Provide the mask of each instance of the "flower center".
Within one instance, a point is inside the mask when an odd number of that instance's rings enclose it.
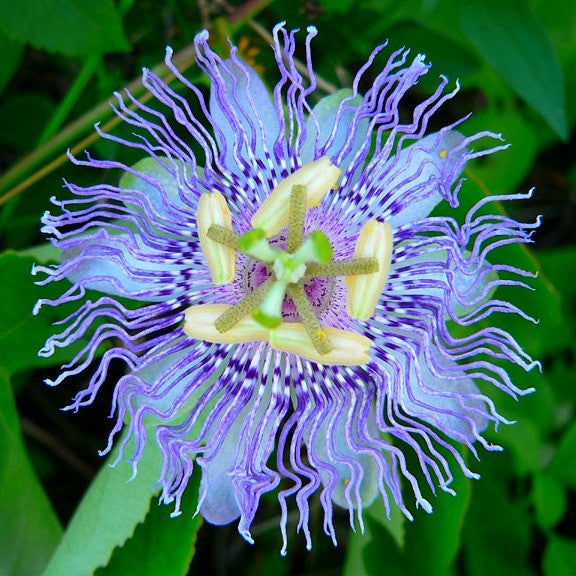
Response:
[[[212,342],[268,341],[273,348],[295,354],[322,364],[365,364],[369,358],[370,340],[359,334],[321,324],[304,288],[304,281],[345,275],[348,288],[347,310],[350,317],[367,320],[372,314],[388,274],[392,245],[390,227],[372,219],[363,228],[357,243],[354,259],[334,261],[332,245],[323,231],[317,229],[304,238],[304,224],[307,210],[318,204],[323,195],[334,186],[341,171],[325,157],[303,167],[281,182],[252,217],[253,228],[239,236],[233,231],[229,208],[220,193],[202,195],[198,207],[198,230],[201,246],[215,284],[227,284],[234,280],[236,251],[247,255],[266,267],[269,278],[235,305],[220,304],[192,306],[186,311],[185,332],[190,336]],[[286,295],[292,300],[301,322],[285,322],[282,309]],[[285,250],[269,244],[269,238],[287,227]]]

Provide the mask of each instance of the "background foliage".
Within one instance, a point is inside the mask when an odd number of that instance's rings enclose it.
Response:
[[[0,576],[161,574],[330,575],[358,576],[383,574],[561,576],[576,575],[576,425],[575,414],[576,220],[576,2],[557,0],[250,0],[246,1],[194,0],[0,0],[0,245],[0,457]],[[306,553],[301,536],[291,532],[288,558],[279,557],[280,541],[274,509],[265,502],[254,526],[255,546],[249,547],[231,527],[214,528],[193,517],[196,489],[188,490],[181,518],[169,519],[170,508],[157,506],[156,480],[158,456],[151,446],[135,482],[125,483],[132,473],[127,463],[111,469],[96,455],[108,436],[109,387],[101,392],[97,403],[77,414],[60,411],[76,388],[48,389],[41,382],[56,375],[56,365],[69,359],[75,350],[64,349],[48,360],[36,354],[62,310],[48,310],[36,318],[30,314],[38,296],[49,297],[50,289],[35,287],[30,276],[31,265],[55,258],[39,233],[39,219],[53,195],[63,195],[62,178],[86,183],[102,174],[88,174],[66,162],[65,150],[91,148],[94,154],[133,163],[130,152],[94,137],[92,124],[98,120],[105,129],[127,130],[115,125],[107,104],[112,92],[130,84],[135,95],[146,98],[137,80],[141,66],[153,67],[163,60],[165,44],[171,44],[191,80],[206,86],[192,65],[190,40],[202,27],[210,27],[215,48],[225,52],[228,35],[239,44],[244,58],[256,64],[271,86],[276,80],[266,32],[279,20],[303,29],[312,22],[321,31],[314,43],[316,70],[329,86],[346,86],[374,46],[388,39],[390,50],[405,46],[426,54],[435,67],[420,87],[422,97],[433,91],[439,73],[461,81],[462,93],[444,108],[438,121],[446,122],[473,111],[465,131],[487,129],[503,133],[512,148],[469,168],[461,209],[483,194],[501,194],[537,188],[532,200],[509,208],[521,220],[545,217],[532,251],[510,250],[504,257],[540,273],[532,294],[515,296],[517,303],[541,321],[537,327],[515,318],[503,318],[500,325],[514,332],[529,352],[543,361],[543,373],[513,374],[520,387],[536,386],[537,392],[517,403],[506,398],[497,399],[504,415],[518,423],[491,434],[491,440],[505,446],[505,453],[485,453],[472,467],[484,477],[478,482],[455,478],[456,497],[440,494],[433,515],[418,514],[411,524],[395,513],[389,520],[378,503],[366,512],[366,534],[349,533],[344,513],[338,519],[340,545],[335,550],[323,533],[319,506],[311,515],[315,549]]]

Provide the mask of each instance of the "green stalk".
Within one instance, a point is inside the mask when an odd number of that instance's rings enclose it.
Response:
[[[68,116],[88,83],[92,77],[101,60],[101,56],[97,55],[88,58],[52,117],[44,129],[37,142],[37,147],[44,144],[57,133]]]
[[[102,123],[101,129],[106,133],[120,122],[110,108],[108,101],[104,101],[66,127],[41,145],[33,152],[19,161],[0,177],[0,206],[49,174],[67,161],[67,155],[63,151],[70,147],[73,154],[83,150],[99,138],[98,134],[93,131],[93,126],[97,121]],[[272,0],[249,0],[245,5],[230,11],[229,22],[235,30],[244,24],[248,25],[269,43],[273,41],[271,34],[263,27],[252,20],[247,20],[265,8]],[[173,63],[182,73],[195,62],[194,45],[192,43],[173,56]],[[128,84],[126,88],[143,103],[149,100],[151,96],[143,87],[139,77]],[[174,78],[164,63],[160,63],[151,70],[169,84]],[[316,75],[317,86],[328,93],[334,93],[337,88]],[[305,63],[295,60],[296,66],[305,76],[308,72]],[[130,9],[134,0],[122,0],[121,5],[122,11]]]
[[[121,121],[114,114],[107,100],[95,107],[62,130],[32,153],[24,158],[5,173],[0,179],[0,193],[7,192],[0,199],[1,205],[67,161],[66,153],[47,164],[59,150],[64,150],[74,144],[87,133],[93,131],[93,126],[96,122],[109,121],[101,127],[103,131],[109,131]],[[180,71],[186,71],[195,61],[194,44],[190,44],[173,57],[173,62]],[[137,78],[128,84],[126,88],[138,99],[142,102],[148,101],[152,96],[143,86],[141,80]],[[170,84],[174,77],[165,64],[161,63],[153,68],[153,72]],[[80,151],[99,138],[98,134],[94,132],[71,149],[73,153]]]

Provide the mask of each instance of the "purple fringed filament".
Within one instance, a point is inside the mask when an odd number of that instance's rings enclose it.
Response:
[[[510,303],[493,298],[498,285],[519,285],[531,274],[511,266],[489,264],[490,251],[506,244],[528,243],[536,224],[524,225],[500,214],[485,215],[489,202],[527,197],[519,195],[485,199],[470,211],[464,224],[428,214],[441,202],[457,205],[463,168],[470,159],[505,148],[500,143],[476,153],[472,148],[477,139],[500,141],[500,136],[486,131],[467,138],[455,130],[460,121],[426,136],[430,116],[458,90],[447,92],[445,77],[434,94],[416,107],[410,120],[401,122],[398,110],[404,95],[430,69],[420,54],[410,61],[406,50],[393,53],[364,96],[357,88],[383,46],[377,47],[351,87],[324,98],[313,108],[308,101],[316,89],[309,46],[317,31],[309,27],[306,44],[309,82],[305,81],[294,63],[295,33],[276,26],[273,48],[281,78],[271,96],[255,72],[239,59],[233,46],[229,60],[222,60],[209,48],[205,31],[196,37],[197,63],[212,83],[209,101],[172,66],[170,49],[165,62],[189,91],[186,99],[146,69],[142,81],[158,102],[157,110],[138,102],[130,93],[116,94],[116,114],[140,132],[133,142],[103,133],[102,137],[142,151],[143,159],[134,166],[91,158],[73,163],[122,173],[118,185],[68,186],[74,198],[57,202],[60,213],[43,215],[43,230],[62,251],[62,264],[34,268],[47,276],[38,283],[64,281],[66,288],[60,299],[39,301],[38,306],[77,303],[77,310],[62,322],[62,331],[49,339],[40,354],[83,341],[85,345],[51,385],[91,368],[89,385],[75,396],[71,410],[91,403],[105,379],[110,361],[123,361],[127,370],[116,384],[113,403],[116,420],[105,454],[123,427],[122,449],[133,439],[135,468],[148,441],[158,443],[164,458],[159,473],[163,502],[174,503],[176,515],[195,463],[202,471],[198,510],[209,523],[226,524],[237,520],[240,533],[251,543],[250,527],[263,494],[276,489],[285,543],[289,501],[295,501],[308,547],[312,544],[308,526],[310,500],[318,493],[325,516],[324,528],[334,541],[333,504],[349,509],[351,523],[362,525],[362,509],[381,496],[387,509],[394,503],[410,518],[409,505],[432,509],[420,486],[449,491],[453,465],[472,478],[458,447],[497,449],[481,436],[486,427],[504,421],[485,392],[493,386],[515,397],[530,391],[516,388],[501,365],[504,360],[528,370],[536,365],[509,334],[485,323],[494,312],[524,314]],[[410,470],[404,454],[412,451],[421,470]],[[466,327],[466,336],[457,337],[448,330],[455,323]],[[401,482],[410,487],[410,503],[403,499]],[[102,294],[88,301],[86,289]],[[102,355],[95,361],[95,351],[105,342]]]

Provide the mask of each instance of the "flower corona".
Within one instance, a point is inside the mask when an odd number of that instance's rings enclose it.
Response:
[[[414,505],[432,511],[425,490],[451,491],[452,467],[474,478],[459,448],[498,450],[483,437],[484,429],[505,421],[490,398],[491,387],[516,397],[530,391],[516,388],[504,367],[506,362],[528,370],[536,366],[510,334],[488,322],[494,313],[526,314],[509,302],[493,297],[498,286],[523,286],[531,274],[491,256],[501,245],[529,243],[535,224],[523,224],[489,209],[491,202],[528,197],[522,194],[484,198],[468,211],[464,223],[430,213],[441,203],[456,207],[467,162],[505,148],[499,135],[487,131],[466,137],[456,129],[465,119],[428,134],[429,118],[459,89],[447,90],[448,80],[440,76],[438,89],[401,120],[398,110],[406,95],[430,69],[423,56],[397,50],[376,70],[384,46],[377,47],[350,87],[311,103],[316,91],[310,44],[317,31],[309,27],[306,42],[307,81],[295,65],[296,32],[275,26],[273,49],[281,79],[271,93],[232,46],[229,59],[221,59],[209,46],[206,31],[195,38],[198,65],[211,81],[210,98],[178,72],[167,51],[166,64],[186,90],[185,96],[145,69],[142,82],[158,102],[151,108],[127,93],[116,95],[115,113],[140,134],[132,140],[100,132],[101,136],[141,152],[142,159],[132,167],[113,160],[71,158],[77,164],[117,173],[117,185],[67,186],[73,198],[54,201],[61,213],[43,215],[43,229],[62,252],[61,264],[35,267],[43,283],[62,281],[63,294],[55,300],[41,300],[37,305],[77,304],[40,353],[47,356],[61,346],[79,345],[79,353],[51,385],[89,370],[89,386],[75,396],[70,409],[90,404],[106,379],[111,362],[122,362],[126,370],[116,383],[112,401],[116,420],[105,454],[123,429],[119,457],[130,457],[136,470],[148,442],[158,444],[164,462],[158,471],[162,502],[174,504],[174,514],[180,513],[182,495],[196,466],[202,471],[197,510],[211,524],[237,522],[240,533],[252,543],[251,529],[262,495],[275,490],[286,552],[289,504],[297,507],[307,546],[312,546],[308,523],[311,499],[318,497],[324,512],[324,530],[335,542],[334,505],[349,510],[351,524],[362,526],[362,510],[380,497],[387,509],[397,505],[409,519]],[[370,74],[372,86],[362,95],[358,85]]]

